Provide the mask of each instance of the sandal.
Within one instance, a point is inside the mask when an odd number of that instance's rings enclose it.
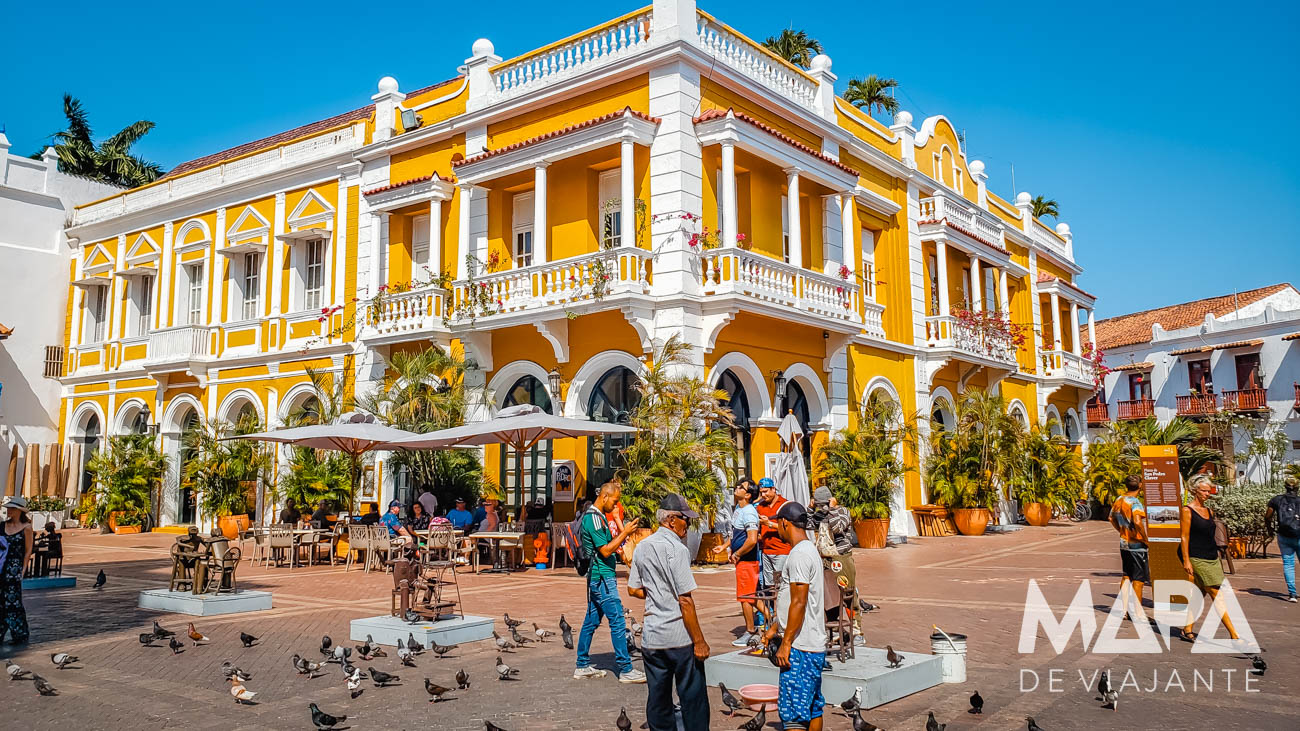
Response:
[[[1185,630],[1179,629],[1179,639],[1180,639],[1186,642],[1190,642],[1194,643],[1197,638],[1197,632],[1189,632]]]

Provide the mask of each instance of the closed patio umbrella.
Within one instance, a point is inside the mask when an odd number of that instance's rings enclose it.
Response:
[[[530,448],[539,441],[561,438],[636,433],[636,427],[595,421],[554,416],[531,404],[521,404],[500,410],[492,419],[405,438],[385,443],[382,448],[390,450],[439,449],[497,444],[505,444],[521,452]]]
[[[806,506],[810,504],[811,498],[804,458],[801,451],[801,442],[804,432],[798,421],[790,412],[783,419],[778,429],[778,434],[782,441],[783,449],[776,461],[773,477],[778,494],[786,499]]]

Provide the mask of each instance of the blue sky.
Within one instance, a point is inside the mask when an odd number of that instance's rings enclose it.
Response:
[[[1208,2],[1021,5],[935,2],[907,10],[895,4],[850,3],[838,18],[815,6],[765,0],[702,2],[701,7],[758,40],[785,27],[803,28],[824,44],[843,85],[851,77],[875,73],[900,80],[900,102],[918,119],[942,113],[966,134],[970,156],[986,161],[991,190],[1012,198],[1011,166],[1017,189],[1056,198],[1075,235],[1076,258],[1087,269],[1079,284],[1099,297],[1099,317],[1286,281],[1300,282],[1300,228],[1293,221],[1300,203],[1300,156],[1296,143],[1300,44],[1294,43],[1300,12],[1294,3],[1261,4],[1239,13]],[[215,6],[137,3],[128,11],[102,3],[48,5],[22,2],[6,9],[7,39],[0,49],[0,118],[16,153],[29,154],[62,127],[60,96],[65,90],[84,100],[97,134],[108,134],[141,117],[159,125],[136,150],[164,167],[367,104],[379,77],[393,74],[406,90],[447,79],[467,56],[474,38],[488,36],[507,58],[636,8],[636,4],[571,4],[562,12],[536,13],[537,3],[499,0],[486,15],[483,3],[429,3],[391,9],[397,22],[358,17],[368,5],[320,0],[304,6],[234,1]],[[380,49],[365,45],[379,33]]]

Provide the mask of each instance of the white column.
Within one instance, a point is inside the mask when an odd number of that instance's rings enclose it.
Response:
[[[1094,351],[1096,348],[1095,323],[1093,309],[1089,308],[1087,311],[1088,342],[1093,345]]]
[[[282,301],[286,275],[291,273],[286,271],[283,263],[285,243],[279,237],[286,232],[286,205],[284,193],[277,193],[275,199],[274,217],[272,227],[272,237],[269,248],[270,264],[268,271],[270,278],[271,316],[276,316],[283,313]],[[294,304],[291,299],[289,306],[290,311],[294,308]]]
[[[983,311],[982,281],[981,272],[981,259],[977,256],[971,256],[972,310],[978,312]]]
[[[226,278],[223,270],[228,260],[226,256],[219,253],[212,257],[212,270],[210,274],[210,278],[212,289],[212,311],[209,317],[209,324],[219,324],[225,321],[225,308]],[[219,208],[216,214],[216,230],[214,234],[214,248],[218,253],[226,244],[226,208]]]
[[[1059,313],[1059,295],[1053,292],[1050,296],[1053,336],[1053,349],[1058,351],[1062,349],[1062,337]]]
[[[1005,269],[998,269],[998,279],[1000,310],[1003,316],[1009,318],[1010,312],[1010,304],[1008,291],[1008,275]]]
[[[174,224],[169,222],[164,224],[163,231],[162,251],[159,260],[159,276],[154,285],[158,291],[157,304],[155,308],[157,327],[161,329],[169,326],[175,300],[172,290],[174,286],[176,264],[173,260]]]
[[[621,224],[620,239],[621,245],[634,247],[638,245],[637,237],[635,174],[635,146],[631,140],[622,140],[620,148],[620,214]]]
[[[738,228],[738,220],[735,169],[735,154],[734,143],[728,140],[721,143],[722,187],[722,209],[723,219],[720,223],[723,246],[735,246],[737,242]]]
[[[936,244],[937,274],[937,285],[939,292],[939,316],[947,316],[951,314],[948,278],[946,243],[939,240]]]
[[[471,252],[472,239],[470,232],[470,206],[473,193],[473,185],[461,184],[459,188],[458,214],[459,220],[457,258],[455,270],[457,279],[462,280],[467,279],[469,275],[467,260]]]
[[[790,168],[785,171],[788,177],[787,190],[788,223],[790,242],[790,264],[799,268],[803,268],[801,225],[799,193],[799,168]]]
[[[430,202],[429,217],[429,250],[426,265],[432,277],[440,277],[442,270],[442,246],[443,230],[441,222],[443,200],[433,198]]]
[[[854,231],[858,230],[854,223],[854,198],[853,191],[840,194],[841,214],[842,260],[844,265],[848,267],[851,278],[856,269],[856,249],[858,245],[855,241]]]
[[[533,264],[545,264],[548,260],[547,254],[549,226],[547,214],[547,162],[541,162],[534,166],[535,189],[534,194],[533,256]]]
[[[1070,301],[1070,322],[1072,345],[1072,352],[1076,355],[1081,355],[1081,347],[1080,338],[1078,332],[1078,306],[1076,302]]]
[[[109,318],[106,340],[115,340],[125,335],[125,324],[123,314],[124,307],[122,302],[124,286],[123,278],[110,271],[109,280],[110,284],[109,295],[110,299],[108,308]],[[114,270],[125,263],[126,243],[126,235],[120,234],[115,249],[115,257]]]

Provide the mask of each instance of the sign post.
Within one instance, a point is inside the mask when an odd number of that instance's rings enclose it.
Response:
[[[1139,453],[1148,528],[1150,573],[1152,581],[1165,580],[1183,580],[1187,578],[1177,554],[1180,540],[1180,509],[1183,504],[1182,486],[1179,469],[1177,447],[1170,445],[1145,445],[1139,447]]]

